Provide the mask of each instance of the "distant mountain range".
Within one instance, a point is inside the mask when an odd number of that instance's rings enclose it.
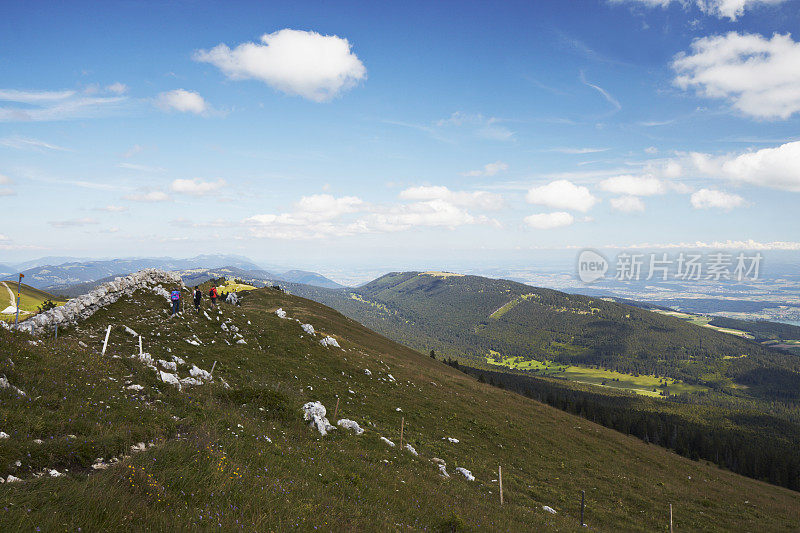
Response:
[[[193,278],[204,282],[211,277],[232,276],[268,283],[285,281],[310,284],[328,288],[341,288],[341,285],[317,273],[298,270],[291,270],[281,273],[268,272],[247,258],[235,255],[200,255],[189,259],[178,259],[166,257],[150,258],[131,258],[107,260],[74,260],[77,258],[48,257],[13,265],[0,265],[0,278],[11,279],[21,272],[25,276],[24,281],[33,287],[68,296],[75,296],[86,292],[104,281],[147,268],[156,268],[172,271],[180,271],[188,284]]]

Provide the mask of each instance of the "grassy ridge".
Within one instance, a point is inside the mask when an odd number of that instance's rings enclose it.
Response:
[[[586,489],[589,527],[599,530],[651,531],[665,528],[667,503],[675,504],[677,528],[722,531],[749,529],[791,530],[800,518],[800,495],[692,461],[509,392],[496,389],[385,338],[317,303],[265,289],[245,293],[242,308],[223,307],[221,319],[237,325],[247,344],[225,344],[215,314],[210,322],[201,314],[167,319],[164,298],[136,293],[97,313],[89,321],[59,335],[59,344],[31,345],[26,337],[1,331],[4,356],[0,372],[28,394],[25,398],[0,389],[0,429],[11,436],[0,441],[0,474],[26,478],[25,483],[0,485],[0,529],[85,530],[110,529],[157,530],[218,528],[327,530],[446,529],[461,523],[468,529],[514,530],[577,530],[577,495]],[[216,360],[215,382],[179,392],[129,356],[137,350],[135,338],[123,332],[122,323],[142,334],[146,348],[157,359],[177,355],[209,371]],[[299,408],[307,400],[321,400],[332,411],[339,396],[339,416],[354,419],[368,431],[359,438],[340,429],[323,438],[305,426]],[[293,321],[279,319],[273,312],[277,307],[339,340],[343,349],[324,348]],[[405,418],[405,440],[417,448],[420,458],[383,444],[380,435],[398,442],[401,416]],[[503,465],[506,506],[498,506],[495,466]],[[107,323],[115,324],[106,358],[96,355]],[[91,470],[95,459],[130,455],[105,470]],[[31,479],[42,468],[69,470],[64,477]],[[441,479],[431,457],[446,459],[452,479]],[[457,465],[471,470],[478,480],[470,483],[453,471]],[[154,444],[141,453],[128,451],[139,442]],[[202,346],[189,345],[185,340],[196,335]],[[557,509],[557,516],[542,511],[543,504]],[[128,383],[143,385],[143,391],[127,390]]]

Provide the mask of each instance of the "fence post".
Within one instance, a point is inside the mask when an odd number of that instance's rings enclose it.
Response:
[[[105,355],[110,334],[111,329],[112,325],[109,325],[107,329],[102,351],[101,355]]]
[[[333,419],[336,420],[337,418],[338,411],[339,405],[339,400],[340,400],[337,396],[337,401],[336,405]]]
[[[58,325],[56,325],[54,331],[54,342],[57,342],[58,334]]]
[[[403,441],[404,425],[404,417],[402,417],[401,422],[400,442],[400,447],[402,450],[403,445]]]
[[[144,354],[143,353],[142,338],[140,334],[138,337],[139,345],[139,354],[140,356]]]
[[[498,469],[499,488],[500,492],[500,502],[502,506],[504,502],[503,492],[502,475],[502,466],[499,466]]]
[[[581,492],[581,513],[580,517],[581,527],[585,526],[584,518],[585,502],[585,492],[583,489]]]
[[[673,533],[673,514],[672,505],[670,502],[669,507],[669,527],[670,533]]]

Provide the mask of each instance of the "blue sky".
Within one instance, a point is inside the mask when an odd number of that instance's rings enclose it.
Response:
[[[795,0],[606,0],[565,2],[307,3],[110,2],[61,5],[18,3],[7,5],[0,26],[0,264],[48,254],[102,257],[238,253],[260,260],[299,266],[446,263],[452,259],[519,263],[538,250],[609,246],[798,249],[796,204],[800,185],[800,3]]]

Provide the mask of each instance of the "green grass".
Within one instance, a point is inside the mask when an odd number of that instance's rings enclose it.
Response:
[[[754,335],[742,330],[727,328],[711,325],[710,322],[715,318],[710,316],[693,314],[674,311],[668,311],[655,309],[654,311],[660,314],[679,318],[695,325],[715,330],[720,332],[738,336],[747,339],[755,339]]]
[[[630,391],[642,395],[656,397],[664,396],[667,392],[671,394],[679,394],[705,392],[709,388],[699,385],[689,384],[675,379],[645,375],[632,375],[604,369],[586,367],[578,365],[566,365],[548,361],[526,360],[521,357],[503,357],[498,352],[490,351],[490,355],[485,358],[490,365],[510,368],[516,370],[532,371],[544,376],[561,378],[576,382]]]
[[[36,313],[38,308],[44,301],[49,299],[59,306],[67,301],[44,291],[28,286],[23,283],[21,287],[20,296],[20,310],[29,312],[27,313],[20,313],[20,320],[24,320]],[[16,305],[17,289],[17,283],[13,281],[3,281],[0,285],[0,311],[11,305]],[[12,323],[15,319],[15,314],[8,315],[0,314],[0,320]],[[9,296],[6,286],[12,291],[13,298]]]
[[[587,522],[593,531],[664,531],[669,502],[673,504],[676,530],[732,531],[745,530],[792,531],[800,519],[800,494],[695,462],[510,392],[494,388],[376,334],[320,304],[265,288],[244,293],[242,307],[221,306],[222,317],[239,326],[247,345],[222,343],[219,322],[191,312],[170,320],[165,299],[140,292],[97,313],[86,322],[59,333],[59,341],[30,345],[28,336],[0,331],[0,372],[28,394],[24,398],[0,389],[0,429],[11,436],[0,441],[0,474],[22,477],[25,483],[0,485],[0,530],[207,530],[211,529],[365,531],[388,530],[437,530],[462,523],[467,530],[518,531],[578,531],[579,491],[586,490]],[[177,355],[209,371],[216,360],[215,376],[231,384],[228,390],[217,381],[181,392],[159,381],[153,372],[128,356],[138,351],[135,338],[123,332],[123,323],[143,336],[145,349],[157,359]],[[340,429],[323,438],[303,423],[300,408],[305,401],[322,400],[331,414],[339,397],[339,416],[356,420],[367,432],[359,438]],[[298,322],[278,318],[273,311],[278,308],[338,339],[343,349],[326,348],[303,332]],[[416,448],[420,458],[381,443],[380,435],[399,442],[401,418],[404,422],[404,439]],[[105,470],[91,470],[93,460],[123,454],[130,456]],[[502,465],[506,505],[499,506],[496,466]],[[33,479],[33,473],[51,467],[67,474],[62,477]],[[447,460],[450,479],[440,478],[431,457]],[[107,324],[114,324],[105,358],[98,355]],[[453,471],[457,465],[471,470],[478,480],[470,483]],[[131,455],[128,449],[138,442],[154,443],[147,451]],[[192,346],[184,340],[195,334],[204,345]],[[126,389],[127,382],[144,386],[140,393]],[[542,511],[543,504],[557,509],[557,516]]]

